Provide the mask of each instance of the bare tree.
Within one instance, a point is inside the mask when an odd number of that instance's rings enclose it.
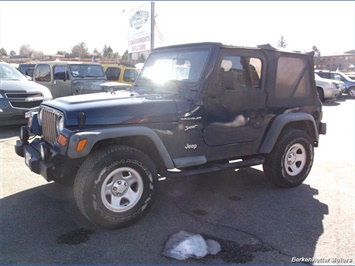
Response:
[[[19,54],[25,56],[29,58],[32,56],[33,51],[29,44],[25,45],[22,45],[20,48]]]
[[[81,58],[88,57],[89,55],[88,50],[86,46],[85,42],[82,42],[77,45],[76,45],[73,47],[71,53],[72,51],[72,56]]]

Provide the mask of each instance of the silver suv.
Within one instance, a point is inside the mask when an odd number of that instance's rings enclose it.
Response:
[[[323,78],[316,74],[315,75],[315,79],[317,90],[318,95],[321,101],[323,102],[329,99],[333,99],[338,97],[342,92],[341,90],[337,88],[336,83],[332,80]]]
[[[39,106],[44,101],[51,100],[52,96],[49,90],[44,86],[40,85],[28,80],[22,73],[10,65],[4,62],[0,62],[0,125],[26,124],[28,119],[25,118],[25,113],[30,109]]]
[[[334,71],[320,70],[315,70],[315,74],[316,72],[320,77],[328,79],[338,80],[344,82],[345,86],[345,88],[343,92],[347,94],[351,98],[355,98],[355,80],[353,80],[349,77],[343,73]]]

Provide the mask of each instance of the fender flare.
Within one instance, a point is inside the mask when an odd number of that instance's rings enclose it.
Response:
[[[315,120],[313,116],[307,113],[286,113],[276,117],[266,135],[259,149],[259,153],[266,154],[271,152],[280,134],[283,129],[288,123],[293,122],[303,121],[308,122],[308,128],[312,131],[310,135],[314,141],[318,141],[319,136]]]
[[[122,137],[143,136],[147,137],[152,140],[158,151],[167,169],[170,169],[175,167],[173,162],[170,156],[163,143],[157,134],[151,129],[146,127],[140,126],[124,126],[126,127],[121,127],[100,129],[89,131],[78,132],[71,135],[69,140],[67,154],[69,158],[80,158],[88,155],[91,151],[94,145],[101,140],[118,138]],[[80,152],[76,151],[77,143],[83,139],[87,139],[86,147]]]

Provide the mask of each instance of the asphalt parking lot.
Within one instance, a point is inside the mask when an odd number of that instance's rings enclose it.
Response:
[[[289,264],[293,262],[316,264],[355,264],[354,222],[355,218],[354,190],[355,170],[355,100],[343,98],[324,104],[324,120],[327,124],[327,135],[320,135],[320,147],[315,149],[315,161],[311,172],[304,184],[292,189],[280,189],[269,184],[265,178],[261,167],[246,168],[238,171],[226,171],[180,179],[164,180],[159,183],[159,190],[155,204],[147,216],[132,226],[120,230],[110,231],[94,227],[83,218],[74,202],[71,188],[53,183],[48,183],[41,177],[30,172],[25,166],[24,159],[16,155],[13,148],[19,132],[19,126],[5,127],[0,128],[0,175],[1,185],[0,210],[1,220],[0,245],[0,264],[241,264]],[[190,259],[181,261],[163,256],[162,252],[168,238],[180,230],[201,234],[220,243],[222,250],[216,255],[209,255],[201,259]]]

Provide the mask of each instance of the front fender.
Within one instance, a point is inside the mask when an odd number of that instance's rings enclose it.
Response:
[[[308,129],[312,131],[309,132],[311,137],[314,141],[318,141],[319,135],[314,117],[307,113],[288,113],[277,116],[272,123],[271,127],[268,131],[266,136],[259,149],[259,153],[266,154],[271,152],[284,127],[288,124],[294,122],[298,122],[300,121],[308,123]]]
[[[145,136],[152,140],[160,154],[166,167],[169,169],[174,168],[174,165],[172,160],[164,145],[159,137],[154,131],[149,128],[140,126],[127,126],[127,127],[99,129],[90,131],[77,132],[72,135],[69,140],[67,153],[68,157],[73,159],[83,157],[88,155],[91,151],[94,145],[101,140],[118,138],[123,137],[141,136]],[[86,145],[82,151],[78,152],[76,149],[78,142],[83,139],[87,139]]]

